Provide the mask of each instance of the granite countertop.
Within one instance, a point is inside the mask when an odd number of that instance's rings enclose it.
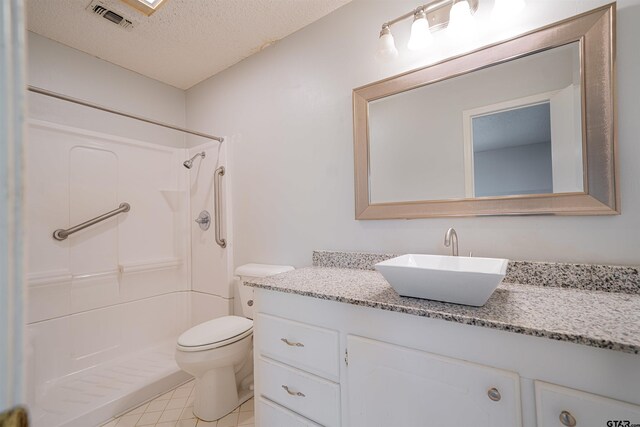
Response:
[[[369,307],[496,329],[636,354],[640,354],[640,295],[573,288],[502,283],[483,307],[474,307],[399,296],[379,273],[375,271],[346,268],[308,267],[273,276],[246,282],[249,286]]]

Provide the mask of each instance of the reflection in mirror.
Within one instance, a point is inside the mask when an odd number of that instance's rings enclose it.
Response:
[[[468,174],[473,181],[469,188],[468,197],[504,196],[515,194],[536,194],[553,193],[553,179],[551,171],[551,129],[548,103],[516,108],[512,110],[495,112],[472,118],[473,174]]]
[[[582,118],[579,43],[575,42],[369,102],[369,197],[372,204],[394,202],[457,199],[559,193],[580,193],[584,188]]]
[[[510,110],[494,112],[472,118],[472,137],[473,173],[468,176],[473,180],[468,189],[467,197],[479,197],[508,195],[553,193],[550,117],[549,102],[521,107]]]
[[[580,94],[577,86],[571,85],[564,89],[492,106],[464,112],[465,125],[471,127],[471,131],[465,130],[466,197],[476,197],[583,192],[583,162],[580,122]]]

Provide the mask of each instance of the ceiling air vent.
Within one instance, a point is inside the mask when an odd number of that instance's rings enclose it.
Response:
[[[134,21],[129,18],[124,16],[123,12],[112,7],[105,2],[97,0],[93,0],[87,8],[87,10],[123,28],[128,29],[132,29],[134,26]]]

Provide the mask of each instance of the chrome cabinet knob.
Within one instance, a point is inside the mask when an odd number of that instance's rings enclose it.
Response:
[[[497,388],[493,387],[494,388],[490,388],[487,392],[488,397],[493,401],[497,401],[496,402],[501,400],[501,395]]]
[[[559,419],[562,425],[570,427],[573,427],[577,425],[577,422],[570,412],[564,410],[559,414]]]
[[[292,342],[285,338],[281,338],[281,341],[288,345],[288,346],[299,347],[304,347],[304,344],[303,344],[299,342]]]
[[[305,397],[305,394],[298,392],[291,391],[288,386],[284,385],[282,385],[282,387],[289,395],[301,397]]]

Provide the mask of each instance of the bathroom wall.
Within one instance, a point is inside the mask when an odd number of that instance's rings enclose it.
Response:
[[[123,111],[128,112],[179,126],[185,126],[185,92],[63,45],[34,33],[28,32],[28,84]],[[185,148],[185,137],[182,133],[139,122],[67,103],[31,93],[29,98],[30,104],[29,113],[30,117],[129,138],[148,140],[155,144],[181,148]]]
[[[191,251],[189,245],[189,173],[181,165],[187,155],[185,135],[32,93],[29,97],[29,119],[26,164],[27,187],[26,196],[28,307],[27,343],[30,404],[46,393],[48,382],[165,342],[172,348],[177,336],[190,326]],[[29,34],[28,79],[30,84],[110,107],[184,126],[184,92],[105,62],[34,34]],[[130,202],[131,210],[60,241],[52,239],[54,229],[66,228],[116,208],[122,202]]]
[[[478,256],[492,256],[531,260],[590,262],[633,265],[640,263],[640,193],[633,188],[640,179],[640,146],[636,140],[640,130],[640,105],[636,102],[640,95],[640,58],[637,54],[637,41],[640,36],[640,0],[622,0],[618,2],[617,51],[619,142],[622,215],[606,217],[531,217],[453,218],[416,220],[356,221],[354,215],[352,114],[351,89],[460,53],[465,50],[548,24],[604,4],[607,0],[529,0],[524,14],[500,29],[488,20],[493,1],[483,0],[477,15],[482,32],[471,45],[463,46],[448,38],[446,32],[437,33],[435,47],[425,53],[411,53],[406,48],[410,25],[409,21],[393,28],[400,57],[390,64],[379,63],[374,57],[379,29],[382,23],[414,8],[418,2],[355,0],[322,19],[187,91],[187,124],[191,126],[233,137],[233,144],[228,145],[229,169],[233,171],[234,249],[235,265],[251,262],[310,265],[312,249],[323,249],[433,253],[447,253],[442,243],[445,230],[452,225],[459,231],[461,252],[472,250]]]

